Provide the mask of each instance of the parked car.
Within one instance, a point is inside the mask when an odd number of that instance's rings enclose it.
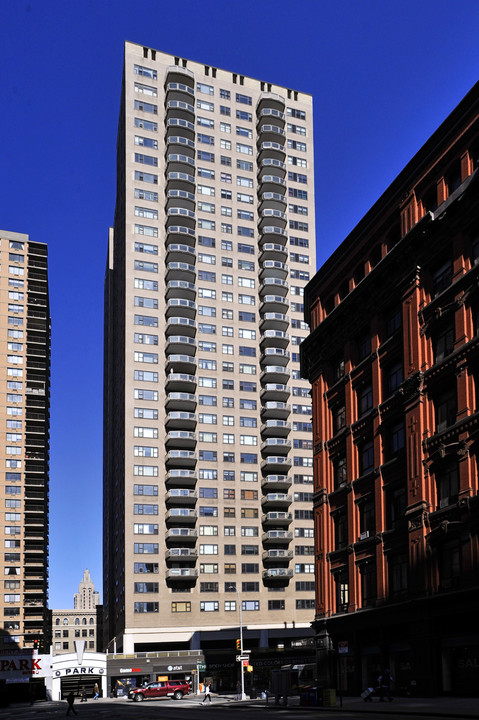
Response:
[[[143,687],[131,689],[128,695],[129,698],[135,701],[140,702],[146,699],[164,697],[170,697],[176,700],[180,700],[183,696],[188,694],[190,690],[189,684],[185,681],[175,681],[162,681],[149,683]]]

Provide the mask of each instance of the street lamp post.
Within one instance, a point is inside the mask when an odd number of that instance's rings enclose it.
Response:
[[[238,599],[239,616],[240,630],[240,654],[242,658],[244,654],[243,643],[243,633],[242,614],[242,610],[241,597],[238,588],[234,586],[230,586],[231,588],[235,587]],[[245,700],[246,696],[244,686],[244,671],[243,662],[241,659],[240,663],[241,683],[241,700]]]

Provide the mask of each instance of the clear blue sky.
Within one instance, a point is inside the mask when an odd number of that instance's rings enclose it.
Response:
[[[4,0],[0,4],[0,158],[0,228],[30,234],[32,240],[48,243],[52,325],[50,608],[70,607],[85,567],[101,591],[102,528],[102,294],[108,228],[113,219],[115,196],[115,154],[124,40],[128,40],[313,94],[315,106],[315,134],[318,265],[334,250],[414,154],[478,79],[479,0],[258,0],[76,0]]]

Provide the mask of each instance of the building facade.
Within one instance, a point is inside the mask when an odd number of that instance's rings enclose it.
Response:
[[[28,235],[0,230],[0,326],[1,368],[0,423],[3,431],[0,446],[2,469],[0,477],[0,493],[3,509],[0,530],[2,546],[2,591],[0,595],[0,611],[1,617],[0,650],[42,648],[48,652],[50,640],[47,606],[48,560],[49,420],[50,394],[50,325],[46,245],[30,241]]]
[[[324,661],[332,649],[338,651],[342,687],[353,694],[376,682],[381,667],[391,667],[397,692],[421,695],[444,693],[477,694],[479,643],[477,620],[479,555],[478,434],[479,184],[479,83],[436,131],[316,275],[306,289],[306,318],[311,324],[311,334],[302,346],[302,368],[313,387],[314,497],[317,590],[315,624],[321,671],[326,677],[335,670]]]
[[[91,579],[89,571],[87,568],[79,585],[79,592],[74,594],[74,609],[58,609],[52,610],[52,623],[53,655],[64,654],[75,652],[78,641],[84,641],[84,648],[90,652],[96,652],[99,643],[98,632],[98,618],[99,596]]]
[[[299,375],[299,345],[309,330],[303,320],[303,288],[315,269],[312,116],[311,96],[127,42],[118,137],[118,185],[114,227],[110,232],[105,290],[104,601],[105,645],[125,653],[227,646],[234,656],[240,609],[253,646],[267,648],[309,633],[314,611],[311,410],[309,386]]]

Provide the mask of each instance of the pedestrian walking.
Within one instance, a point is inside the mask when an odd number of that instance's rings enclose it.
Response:
[[[99,695],[99,688],[98,683],[95,683],[94,688],[94,700],[98,699]]]
[[[81,702],[87,702],[87,692],[85,686],[82,686],[81,693]]]
[[[390,689],[391,683],[393,679],[388,668],[386,668],[379,677],[378,680],[380,696],[380,702],[385,701],[386,696],[390,703],[393,699],[391,696]]]
[[[204,705],[207,699],[210,703],[212,702],[211,695],[211,682],[207,682],[209,683],[206,683],[204,692],[205,694],[203,701],[200,704]]]
[[[70,713],[72,710],[75,715],[78,714],[75,709],[74,706],[75,697],[73,693],[74,692],[70,692],[67,697],[66,700],[67,700],[68,708],[66,713],[67,717]]]

